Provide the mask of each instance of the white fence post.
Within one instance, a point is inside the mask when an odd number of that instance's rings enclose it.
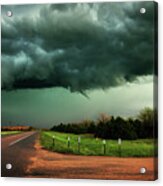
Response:
[[[68,141],[68,148],[70,148],[70,139],[69,135],[67,139]]]
[[[106,154],[106,140],[103,140],[103,146],[104,154]]]
[[[121,146],[122,142],[121,138],[118,138],[118,142],[119,150],[119,155],[121,158],[122,153],[121,155]]]
[[[78,153],[80,153],[80,148],[81,138],[82,137],[78,136]]]

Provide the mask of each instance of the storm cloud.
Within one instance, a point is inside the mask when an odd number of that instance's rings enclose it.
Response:
[[[154,73],[154,19],[154,2],[138,2],[134,3],[128,2],[126,3],[102,3],[64,4],[42,5],[32,5],[2,6],[2,89],[9,90],[18,89],[33,88],[62,87],[70,89],[72,91],[84,92],[86,90],[98,89],[100,88],[104,89],[121,85],[126,82],[133,82],[138,76],[151,75]],[[7,17],[5,12],[9,9],[13,11],[13,17]],[[142,7],[146,8],[146,13],[141,15],[139,11]]]

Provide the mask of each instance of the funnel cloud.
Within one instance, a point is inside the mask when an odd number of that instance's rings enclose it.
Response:
[[[149,2],[128,2],[86,3],[19,5],[3,5],[1,13],[1,32],[2,36],[1,53],[1,67],[2,111],[2,126],[11,125],[28,125],[40,128],[50,128],[61,123],[77,123],[83,120],[92,120],[96,121],[100,114],[104,113],[115,116],[121,116],[125,118],[132,117],[136,117],[140,110],[146,107],[154,108],[154,76],[156,75],[154,63],[155,63],[154,49],[155,45],[155,3],[151,1]],[[144,14],[139,13],[142,6],[147,10]],[[13,16],[9,17],[5,13],[10,10]]]
[[[101,89],[105,89],[122,85],[127,82],[133,82],[138,76],[153,75],[153,61],[154,42],[153,38],[154,32],[153,9],[154,5],[153,2],[127,3],[90,3],[42,5],[32,5],[2,6],[2,90],[24,89],[29,88],[33,89],[37,88],[60,87],[66,88],[74,92],[83,92],[87,90]],[[13,13],[13,17],[6,17],[6,11],[9,7]],[[140,14],[139,10],[143,6],[147,10],[145,14]]]

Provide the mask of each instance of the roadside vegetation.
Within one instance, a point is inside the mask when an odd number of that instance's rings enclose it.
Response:
[[[122,140],[120,145],[119,143],[118,145],[118,140],[105,140],[98,138],[94,138],[94,136],[89,134],[85,134],[79,135],[69,133],[65,133],[46,131],[42,131],[41,134],[41,145],[45,148],[49,150],[57,152],[74,154],[87,155],[96,155],[124,157],[151,157],[156,155],[155,150],[155,144],[154,140],[150,139],[127,140]],[[80,138],[80,143],[79,141]]]
[[[1,126],[1,136],[3,137],[4,136],[18,134],[19,133],[31,131],[35,130],[36,129],[30,126],[23,126],[17,125],[19,126]]]
[[[138,114],[137,118],[129,118],[125,119],[121,117],[114,117],[107,114],[101,114],[97,120],[98,121],[89,120],[85,120],[78,123],[60,123],[59,125],[51,127],[51,131],[41,131],[41,143],[44,148],[57,152],[78,154],[85,155],[104,155],[111,156],[134,157],[144,157],[157,156],[157,116],[156,111],[149,108],[145,108]]]
[[[4,136],[17,134],[22,132],[20,131],[1,131],[1,136],[3,137]]]

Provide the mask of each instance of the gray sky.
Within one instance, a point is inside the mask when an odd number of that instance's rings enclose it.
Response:
[[[104,112],[115,116],[120,115],[125,117],[134,116],[143,108],[148,106],[153,107],[153,48],[154,44],[153,37],[154,29],[153,14],[154,6],[153,2],[141,2],[133,3],[130,2],[126,3],[70,4],[55,5],[32,5],[2,6],[2,124],[6,125],[10,123],[17,124],[29,124],[41,127],[50,127],[61,122],[73,122],[85,119],[96,119],[100,113]],[[10,9],[13,13],[13,17],[6,17],[6,11]],[[139,11],[142,6],[146,8],[146,14],[140,14]]]

